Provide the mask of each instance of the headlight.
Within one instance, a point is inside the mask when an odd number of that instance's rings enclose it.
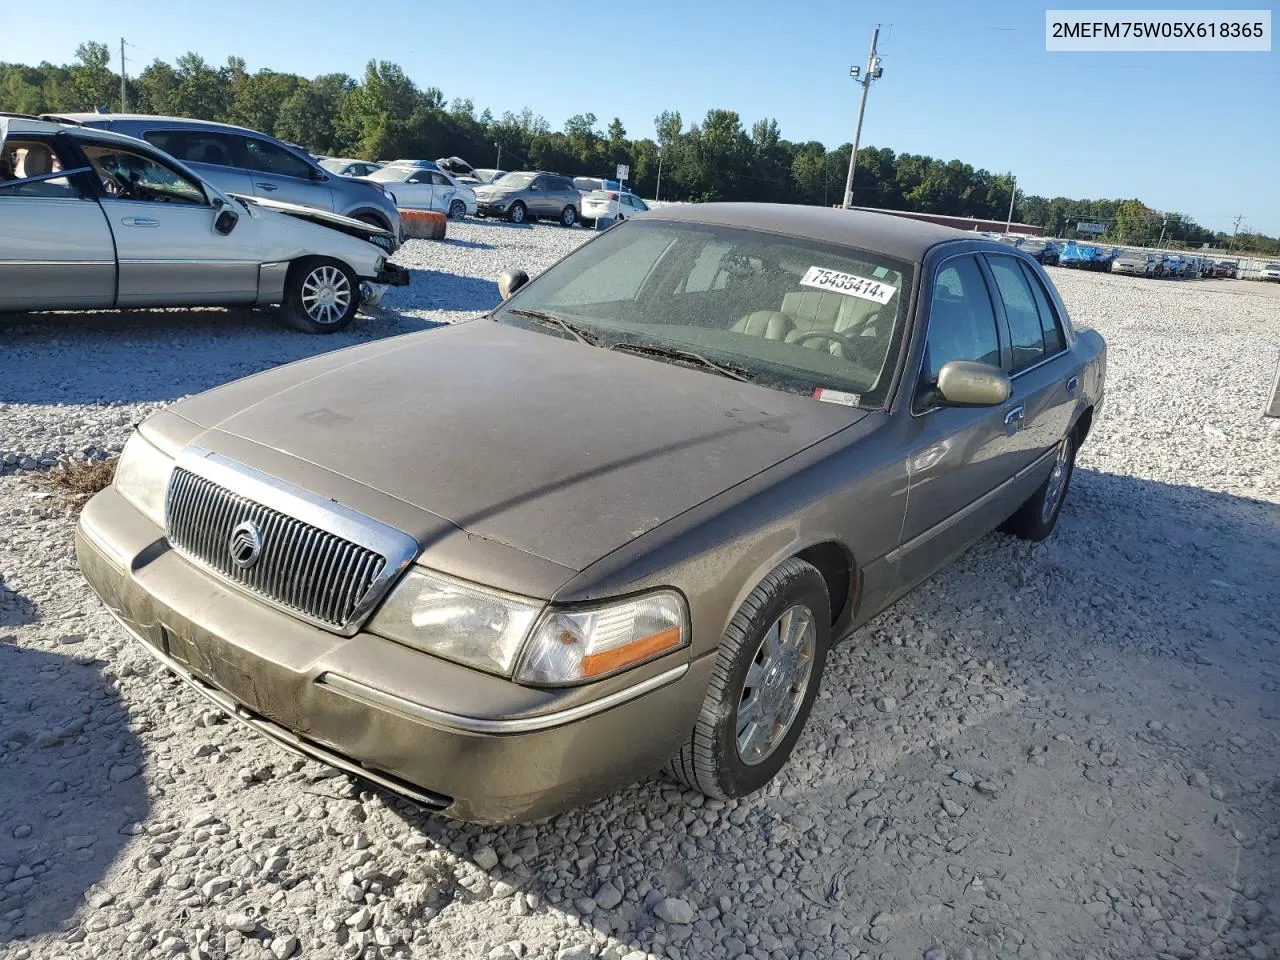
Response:
[[[531,637],[516,678],[521,682],[556,685],[576,683],[600,678],[688,644],[688,619],[683,598],[673,592],[666,591],[590,609],[566,611],[548,608]]]
[[[397,640],[428,653],[509,677],[525,636],[544,603],[502,594],[414,568],[395,589],[369,627],[372,632]]]
[[[113,484],[119,494],[159,526],[163,527],[165,522],[165,500],[170,477],[175,461],[162,452],[136,430],[126,443],[116,467]]]

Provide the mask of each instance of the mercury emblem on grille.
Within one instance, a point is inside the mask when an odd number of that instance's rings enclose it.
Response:
[[[263,546],[261,533],[257,525],[251,519],[241,523],[234,528],[229,539],[229,551],[232,562],[241,569],[247,569],[253,566],[260,558]]]

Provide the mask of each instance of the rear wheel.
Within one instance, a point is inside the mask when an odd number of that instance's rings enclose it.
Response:
[[[577,211],[575,207],[571,205],[565,206],[560,215],[560,221],[563,227],[572,227],[577,220]]]
[[[738,798],[753,792],[767,784],[786,762],[800,736],[819,688],[830,638],[830,603],[824,580],[815,566],[791,557],[777,566],[750,594],[725,631],[700,715],[683,748],[669,763],[668,771],[678,780],[714,798]]]
[[[451,202],[449,210],[449,216],[456,220],[465,218],[466,212],[466,205],[464,201],[456,199]]]
[[[508,219],[513,223],[520,224],[525,222],[527,215],[527,211],[525,205],[521,202],[517,201],[511,207],[508,213]]]
[[[1065,498],[1074,466],[1075,450],[1075,437],[1074,432],[1065,437],[1057,447],[1052,470],[1044,482],[1028,500],[1001,526],[1002,530],[1020,538],[1036,542],[1045,540],[1053,532]]]
[[[284,301],[281,306],[283,316],[294,327],[304,332],[316,334],[327,334],[337,332],[349,326],[360,304],[358,281],[353,272],[343,263],[327,258],[314,257],[298,261],[291,268],[286,281]]]

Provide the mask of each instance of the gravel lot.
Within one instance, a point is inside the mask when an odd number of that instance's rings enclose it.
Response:
[[[435,818],[266,744],[207,708],[125,639],[80,580],[71,551],[72,516],[17,469],[117,449],[134,421],[173,399],[253,371],[340,346],[465,318],[498,302],[493,279],[505,265],[540,270],[587,237],[586,231],[467,222],[443,245],[413,241],[396,258],[415,270],[413,287],[389,294],[381,314],[329,339],[287,332],[266,315],[215,311],[0,318],[0,454],[10,459],[0,496],[0,957],[415,958],[889,958],[1280,958],[1280,421],[1260,417],[1280,342],[1280,289],[1233,281],[1171,283],[1053,271],[1077,323],[1097,326],[1110,341],[1107,407],[1084,448],[1057,534],[1037,547],[996,534],[834,651],[814,715],[785,776],[764,794],[736,804],[709,803],[658,777],[550,822],[496,831]]]

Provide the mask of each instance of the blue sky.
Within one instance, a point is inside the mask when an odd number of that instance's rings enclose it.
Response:
[[[687,124],[714,107],[735,108],[746,122],[776,117],[786,138],[838,144],[850,141],[858,87],[847,77],[850,65],[864,63],[872,26],[880,22],[884,76],[871,90],[861,143],[968,162],[995,171],[1012,171],[1026,192],[1073,197],[1138,197],[1155,208],[1185,212],[1207,227],[1230,230],[1234,215],[1245,214],[1244,227],[1280,235],[1280,50],[1264,53],[1047,53],[1044,49],[1045,4],[997,0],[848,3],[828,0],[783,4],[761,0],[656,0],[628,7],[596,2],[532,4],[501,0],[472,4],[353,3],[349,0],[219,0],[215,15],[193,15],[186,5],[124,0],[109,3],[61,0],[54,18],[45,4],[10,4],[0,34],[0,61],[69,63],[79,42],[92,38],[117,46],[121,28],[128,39],[131,75],[157,57],[170,60],[190,49],[219,64],[231,53],[245,57],[251,70],[266,67],[309,75],[340,70],[358,76],[371,57],[398,62],[415,81],[501,112],[528,106],[558,129],[572,113],[593,112],[603,125],[618,115],[631,135],[653,135],[653,118],[664,109],[679,110]]]

